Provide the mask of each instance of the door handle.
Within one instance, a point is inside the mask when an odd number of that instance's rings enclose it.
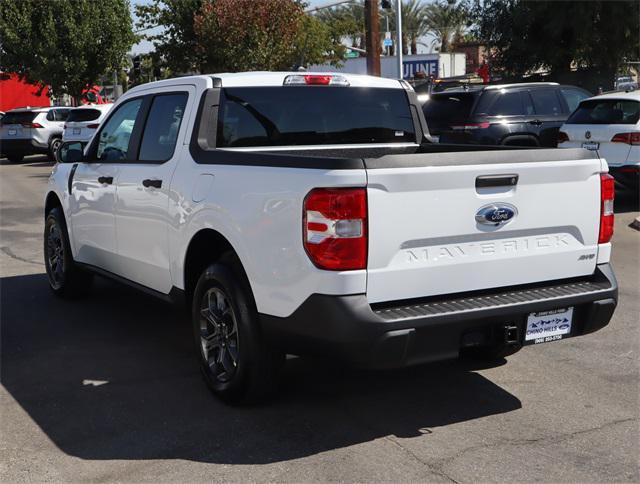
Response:
[[[98,182],[101,184],[109,184],[109,185],[113,183],[113,177],[108,177],[102,176],[98,178]]]
[[[162,187],[162,180],[154,179],[146,179],[142,181],[142,185],[146,188],[150,188],[151,187],[159,189]]]
[[[519,176],[518,174],[502,174],[500,175],[495,175],[477,176],[475,184],[476,188],[489,188],[511,186],[516,186],[518,182]]]
[[[542,124],[542,121],[538,120],[532,120],[528,122],[530,123],[529,124],[535,125],[538,126]]]

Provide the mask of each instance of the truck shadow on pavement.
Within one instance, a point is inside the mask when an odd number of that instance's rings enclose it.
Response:
[[[55,299],[48,290],[44,274],[2,278],[1,282],[1,346],[2,384],[47,436],[65,453],[84,459],[177,459],[226,464],[257,464],[286,461],[389,436],[410,437],[437,431],[437,427],[521,409],[520,400],[463,364],[452,362],[392,372],[361,372],[307,359],[289,359],[285,368],[282,386],[274,402],[259,407],[233,408],[220,403],[207,390],[197,371],[189,326],[183,311],[124,287],[98,279],[90,297],[72,302]]]

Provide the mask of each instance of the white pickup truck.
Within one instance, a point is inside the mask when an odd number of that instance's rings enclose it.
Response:
[[[94,273],[120,280],[166,300],[183,301],[189,306],[201,368],[209,387],[221,398],[234,403],[259,399],[272,388],[285,354],[319,354],[370,367],[396,367],[455,357],[466,351],[497,359],[528,345],[578,336],[600,329],[609,322],[617,302],[617,284],[609,263],[613,225],[613,183],[605,161],[585,149],[507,149],[432,144],[414,91],[403,81],[351,75],[271,72],[205,75],[167,80],[138,86],[120,98],[87,147],[65,142],[48,184],[45,211],[44,254],[49,282],[55,294],[67,297],[85,292]]]

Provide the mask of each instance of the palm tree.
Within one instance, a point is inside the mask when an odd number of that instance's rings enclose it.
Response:
[[[338,7],[319,11],[316,15],[318,19],[324,22],[328,25],[333,25],[338,30],[345,33],[345,37],[349,38],[353,47],[365,48],[365,24],[364,7],[362,3],[354,3]]]
[[[410,0],[403,2],[402,11],[403,46],[407,46],[403,49],[407,54],[409,45],[411,49],[411,54],[417,54],[417,49],[418,39],[427,34],[429,30],[429,26],[426,20],[426,15],[429,7],[424,4],[421,0]]]
[[[425,8],[425,20],[427,32],[432,34],[435,38],[432,45],[441,52],[451,52],[455,38],[462,38],[468,19],[467,13],[463,6],[455,0],[438,0]]]

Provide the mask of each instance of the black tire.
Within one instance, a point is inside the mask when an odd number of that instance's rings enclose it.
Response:
[[[44,239],[44,260],[50,288],[55,295],[64,298],[72,298],[85,295],[90,288],[92,280],[92,274],[80,270],[73,261],[65,219],[61,209],[56,207],[47,214],[45,222]]]
[[[284,360],[284,355],[270,347],[261,334],[256,307],[248,282],[237,258],[231,254],[227,254],[204,270],[199,279],[194,292],[192,303],[192,324],[199,364],[204,378],[211,391],[225,402],[233,405],[255,403],[263,400],[270,395],[275,388],[279,371]]]
[[[53,161],[58,161],[58,153],[59,149],[62,144],[62,139],[60,138],[52,138],[49,142],[48,155],[49,159]]]
[[[7,159],[11,162],[14,163],[18,163],[23,161],[24,155],[14,154],[10,154],[12,155],[7,155]]]

